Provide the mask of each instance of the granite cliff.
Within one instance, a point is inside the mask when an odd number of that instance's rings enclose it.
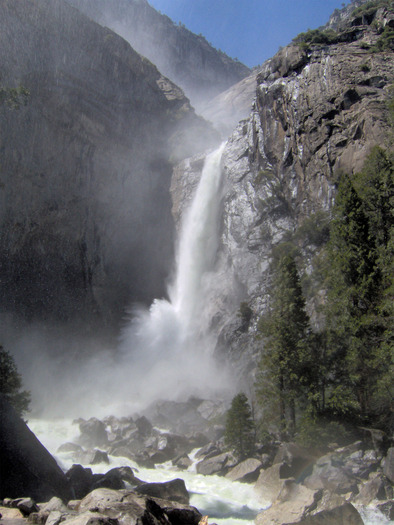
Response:
[[[382,33],[375,28],[393,27],[392,9],[377,9],[369,19],[349,17],[330,43],[292,43],[264,64],[257,76],[257,87],[251,116],[242,121],[229,139],[223,154],[224,186],[221,244],[215,273],[212,277],[212,295],[208,302],[213,325],[218,337],[217,351],[224,359],[229,360],[246,387],[255,368],[261,344],[256,338],[256,324],[265,309],[271,275],[270,268],[273,252],[289,240],[296,244],[301,254],[300,263],[306,276],[311,272],[311,262],[324,240],[324,216],[331,208],[335,192],[335,176],[341,171],[351,174],[360,170],[373,145],[389,146],[389,130],[387,102],[394,75],[392,50],[370,53]],[[174,217],[178,219],[191,191],[189,181],[198,181],[202,158],[197,157],[180,165],[175,173],[172,186]],[[317,290],[309,296],[309,310],[315,325],[320,323],[315,306],[322,300]],[[251,310],[251,317],[246,323],[240,314],[240,302],[246,302]],[[312,231],[322,231],[322,237],[316,239],[305,225],[315,219]]]
[[[164,281],[172,262],[172,222],[168,192],[172,169],[170,162],[206,148],[217,138],[209,125],[195,114],[183,92],[159,72],[155,66],[135,52],[126,41],[110,30],[97,24],[65,2],[59,0],[5,1],[0,4],[1,84],[5,89],[21,85],[29,92],[26,103],[16,111],[3,104],[0,108],[0,225],[1,312],[15,312],[30,320],[78,321],[84,327],[97,321],[99,326],[114,326],[123,315],[125,306],[132,300],[147,302],[164,293]]]
[[[250,72],[248,68],[237,60],[233,60],[224,53],[212,47],[203,36],[194,34],[181,24],[176,24],[168,17],[158,12],[145,0],[119,0],[115,3],[104,0],[66,0],[70,4],[75,6],[94,20],[112,29],[128,41],[134,49],[153,62],[159,70],[183,89],[196,109],[200,110],[203,104],[212,98],[247,76]]]

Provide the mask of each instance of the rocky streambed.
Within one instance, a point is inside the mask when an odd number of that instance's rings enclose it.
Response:
[[[161,402],[142,415],[124,418],[109,417],[102,419],[48,422],[31,420],[30,425],[43,442],[55,455],[71,485],[76,501],[72,500],[49,519],[48,508],[42,505],[32,513],[30,520],[51,525],[70,520],[97,520],[101,523],[153,523],[198,523],[204,515],[209,515],[209,522],[226,523],[289,524],[387,524],[394,520],[393,490],[394,472],[394,451],[388,438],[380,431],[360,430],[360,439],[341,447],[333,443],[323,451],[308,450],[295,443],[269,442],[258,446],[253,457],[240,462],[224,447],[222,422],[226,407],[223,403],[192,399],[185,403]],[[51,522],[56,515],[60,521]]]

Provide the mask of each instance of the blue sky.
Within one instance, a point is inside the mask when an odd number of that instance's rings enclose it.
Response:
[[[202,33],[211,44],[251,67],[261,63],[275,54],[280,46],[285,46],[299,33],[305,31],[309,28],[313,29],[325,24],[335,8],[341,8],[343,0],[148,0],[151,5],[170,17],[176,23],[181,22],[185,24],[187,28],[196,33]],[[348,0],[343,3],[349,4]]]

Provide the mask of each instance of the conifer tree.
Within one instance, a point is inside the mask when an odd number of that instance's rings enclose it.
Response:
[[[30,392],[22,390],[22,382],[21,377],[17,370],[17,368],[13,359],[9,352],[7,351],[0,345],[0,391],[15,409],[19,415],[23,416],[26,411],[28,411],[30,402]]]
[[[290,255],[285,255],[280,258],[275,274],[272,288],[270,309],[267,315],[260,320],[259,329],[266,338],[260,368],[261,372],[257,384],[257,391],[260,402],[263,406],[271,405],[271,414],[279,413],[279,426],[282,433],[286,430],[293,434],[296,429],[296,403],[306,397],[307,383],[311,384],[311,348],[309,342],[309,320],[305,307],[305,303],[294,257]]]
[[[234,451],[237,456],[241,459],[247,458],[253,451],[255,443],[254,424],[252,417],[251,409],[246,396],[244,393],[239,393],[233,398],[230,409],[227,411],[226,420],[225,441],[228,447]]]
[[[384,282],[383,276],[382,253],[386,253],[390,229],[387,223],[387,213],[381,205],[382,192],[374,175],[369,182],[369,187],[363,189],[366,199],[361,199],[349,177],[343,175],[339,181],[327,252],[329,264],[327,266],[327,306],[326,310],[329,365],[332,380],[329,394],[328,405],[334,415],[353,415],[366,423],[374,411],[373,407],[380,379],[386,376],[392,360],[392,347],[384,343],[387,332],[387,321],[382,313]],[[375,206],[379,208],[380,213],[376,215],[369,210]],[[366,180],[364,176],[360,176],[359,181]]]

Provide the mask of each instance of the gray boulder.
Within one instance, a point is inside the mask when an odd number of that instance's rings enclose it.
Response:
[[[384,500],[392,498],[393,493],[392,488],[390,485],[381,473],[379,473],[372,479],[363,484],[360,489],[359,493],[354,500],[355,503],[366,505],[370,504],[373,500]]]
[[[255,485],[255,490],[260,497],[265,501],[272,502],[276,500],[285,484],[285,479],[281,476],[281,472],[282,464],[277,463],[266,469],[261,471],[258,479]]]
[[[277,451],[272,464],[282,463],[281,473],[281,477],[286,478],[299,478],[303,479],[305,477],[305,473],[308,467],[310,467],[316,458],[306,449],[294,443],[290,442],[291,443],[283,443]]]
[[[108,439],[105,424],[101,421],[96,418],[91,418],[87,421],[83,421],[79,423],[80,434],[79,441],[83,446],[88,447],[98,447],[103,446],[108,444]]]
[[[387,455],[384,460],[383,472],[388,479],[393,483],[394,483],[394,447],[391,447],[388,451]]]
[[[184,480],[179,478],[163,483],[143,483],[134,489],[138,493],[153,497],[177,502],[183,504],[189,505],[189,494],[186,488]]]
[[[233,460],[229,453],[221,453],[221,454],[206,458],[198,463],[196,467],[198,473],[205,475],[211,475],[215,474],[220,475],[224,475],[228,472],[228,468],[235,465],[231,464]]]
[[[122,524],[138,523],[142,525],[157,525],[161,524],[166,525],[198,525],[202,515],[193,507],[179,503],[154,498],[139,494],[134,491],[118,491],[106,489],[99,489],[93,491],[82,500],[79,505],[79,512],[82,513],[88,512],[97,513],[118,519]]]
[[[318,459],[315,464],[311,475],[307,476],[304,482],[305,486],[311,489],[326,489],[338,494],[344,494],[352,492],[357,493],[357,481],[355,477],[347,472],[344,468],[335,461],[335,454],[329,454]]]
[[[237,465],[228,472],[225,477],[233,481],[249,482],[253,482],[257,480],[259,476],[260,471],[262,467],[262,462],[254,458],[250,458],[243,461]]]

